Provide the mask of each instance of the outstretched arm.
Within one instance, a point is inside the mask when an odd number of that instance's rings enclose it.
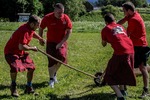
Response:
[[[121,25],[124,24],[126,22],[125,18],[124,18],[120,20],[116,23]]]
[[[19,44],[19,50],[23,50],[26,51],[30,50],[34,51],[38,51],[39,50],[35,47],[37,46],[29,46],[25,44],[23,45],[24,44]]]
[[[33,35],[33,39],[34,38],[38,39],[41,45],[43,46],[45,44],[45,40],[40,36],[36,33]]]
[[[42,39],[43,37],[43,31],[44,29],[43,28],[39,28],[39,35]],[[42,46],[45,44],[45,40],[43,41],[39,41]]]

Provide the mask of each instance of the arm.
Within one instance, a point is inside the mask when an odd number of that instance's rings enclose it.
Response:
[[[124,24],[126,21],[126,19],[124,18],[122,19],[116,23],[121,25]]]
[[[67,41],[68,37],[69,38],[71,32],[72,34],[72,29],[68,29],[65,31],[67,31],[66,35],[64,37],[61,42],[57,44],[56,49],[58,49],[62,46],[65,41]]]
[[[43,28],[39,28],[39,38],[40,36],[43,40],[43,31],[44,29]],[[42,46],[45,44],[45,39],[44,41],[42,40],[43,41],[39,40],[39,41]]]
[[[101,43],[104,48],[107,44],[107,42],[103,40],[102,39],[102,43]]]
[[[33,39],[34,38],[38,39],[41,45],[43,46],[45,44],[45,40],[40,36],[36,33],[33,35]]]
[[[39,36],[42,37],[43,37],[43,31],[44,29],[43,28],[39,28]]]
[[[34,46],[32,47],[25,44],[23,45],[24,44],[19,44],[19,50],[23,50],[26,51],[30,50],[34,51],[38,51],[36,47],[37,46]]]

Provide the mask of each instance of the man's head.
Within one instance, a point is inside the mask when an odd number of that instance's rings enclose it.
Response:
[[[62,16],[64,12],[64,8],[63,4],[60,3],[56,3],[54,6],[54,14],[56,18],[60,19]]]
[[[104,16],[105,23],[107,24],[111,23],[115,21],[115,19],[113,15],[114,14],[108,13]]]
[[[28,25],[29,24],[31,29],[35,31],[38,27],[39,29],[39,27],[41,20],[38,16],[34,15],[31,15],[28,21]]]
[[[132,15],[134,13],[135,9],[135,7],[133,3],[131,2],[126,2],[122,5],[124,13],[126,16]]]

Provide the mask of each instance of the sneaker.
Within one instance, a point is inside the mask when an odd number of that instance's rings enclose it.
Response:
[[[120,90],[123,96],[127,96],[127,92],[124,90]]]
[[[127,100],[123,97],[117,97],[117,100]]]
[[[141,99],[145,98],[145,97],[150,95],[148,91],[148,88],[145,88],[144,86],[143,90],[142,95],[138,97]]]
[[[26,88],[24,92],[26,94],[34,93],[35,92],[32,86],[31,87],[26,85]]]
[[[18,97],[19,97],[19,95],[16,88],[16,85],[12,85],[10,86],[11,96]]]
[[[55,79],[54,81],[54,79],[50,79],[49,84],[50,87],[53,88],[54,88]]]
[[[123,96],[127,96],[127,92],[124,90],[120,90],[120,92],[121,92]],[[117,95],[115,94],[110,95],[113,97],[117,97]]]
[[[55,75],[54,78],[54,83],[58,83],[57,77]]]

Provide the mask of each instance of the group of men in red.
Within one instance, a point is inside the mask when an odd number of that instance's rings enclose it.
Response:
[[[149,76],[146,65],[150,50],[146,38],[146,31],[145,27],[144,22],[139,13],[135,9],[134,5],[130,2],[125,2],[122,6],[125,16],[125,17],[118,22],[116,22],[114,17],[111,13],[107,13],[104,18],[106,25],[102,30],[101,33],[102,45],[105,46],[110,43],[114,51],[111,59],[109,60],[104,78],[104,81],[113,89],[117,96],[117,100],[125,100],[125,95],[128,95],[125,89],[125,85],[136,86],[136,81],[135,76],[133,70],[135,68],[139,68],[143,76],[143,84],[144,82],[143,92],[140,98],[143,98],[148,95],[149,80]],[[33,37],[34,38],[38,39],[40,44],[43,45],[46,43],[46,52],[56,58],[66,63],[67,63],[66,59],[67,53],[67,40],[72,32],[72,23],[70,19],[64,12],[64,7],[62,3],[58,3],[54,5],[54,12],[48,14],[44,16],[42,20],[37,16],[35,15],[30,16],[29,21],[21,26],[13,33],[11,37],[8,41],[6,45],[4,50],[5,58],[10,67],[11,87],[10,85],[11,95],[16,97],[20,96],[17,91],[17,86],[16,82],[17,74],[20,70],[20,72],[27,70],[27,84],[25,89],[25,93],[34,93],[34,90],[32,86],[32,80],[35,67],[33,60],[29,56],[28,50],[38,51],[37,46],[30,46],[29,43]],[[54,84],[58,82],[56,77],[58,69],[60,68],[61,64],[54,60],[48,57],[48,69],[50,77],[49,82],[50,87],[54,88]],[[43,39],[44,28],[47,28],[47,36],[46,34],[47,40]],[[128,26],[126,30],[121,24],[124,24],[127,20]],[[39,35],[34,31],[39,27]]]

